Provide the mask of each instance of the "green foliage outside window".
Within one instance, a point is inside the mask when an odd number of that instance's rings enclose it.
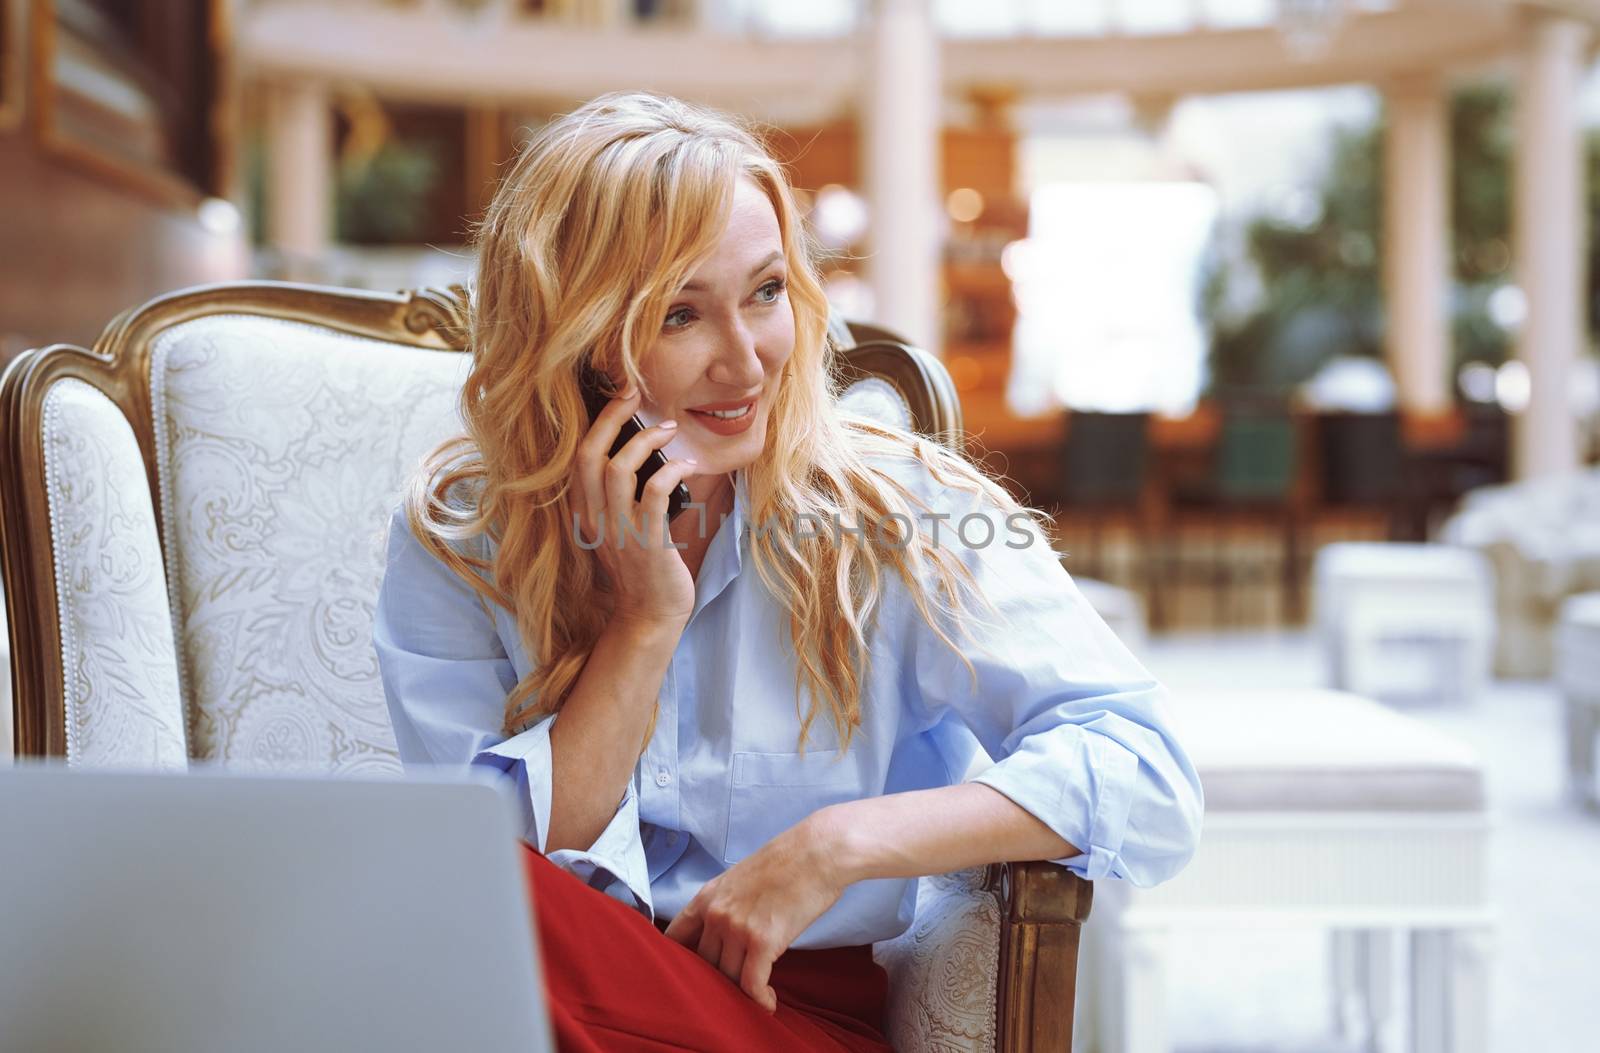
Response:
[[[338,172],[335,205],[337,240],[350,244],[401,244],[421,241],[428,222],[430,200],[441,172],[437,154],[444,148],[443,143],[399,141],[388,139],[370,156],[358,162],[341,164]]]
[[[1228,262],[1216,257],[1208,271],[1202,296],[1211,339],[1211,384],[1213,391],[1283,392],[1308,378],[1333,356],[1383,356],[1382,241],[1383,121],[1337,133],[1311,222],[1299,224],[1265,214],[1247,221],[1245,248],[1260,281],[1260,294],[1245,312],[1230,312],[1227,305],[1239,276]],[[1477,360],[1499,365],[1510,353],[1512,336],[1489,316],[1490,294],[1513,281],[1510,242],[1513,97],[1502,86],[1485,84],[1458,91],[1450,101],[1452,271],[1449,299],[1456,365]],[[1587,312],[1591,332],[1600,330],[1600,259],[1600,135],[1591,133],[1586,144],[1589,245]]]

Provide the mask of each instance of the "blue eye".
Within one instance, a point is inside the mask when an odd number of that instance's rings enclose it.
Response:
[[[664,324],[664,328],[680,328],[688,324],[692,317],[692,311],[686,307],[678,307],[668,312]],[[680,318],[682,321],[673,321]]]
[[[776,278],[762,285],[757,293],[761,303],[774,303],[785,289],[785,280]],[[761,294],[770,294],[765,297]]]

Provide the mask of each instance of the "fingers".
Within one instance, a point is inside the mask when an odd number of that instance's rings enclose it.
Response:
[[[638,471],[652,451],[666,444],[676,434],[676,421],[665,421],[655,426],[645,429],[633,438],[605,465],[604,474],[606,509],[610,519],[607,526],[619,528],[616,538],[621,541],[622,518],[626,517],[629,523],[634,521]]]
[[[594,538],[606,509],[606,489],[604,483],[604,470],[609,458],[609,452],[624,422],[637,406],[640,398],[639,390],[635,389],[629,393],[611,400],[597,417],[580,443],[576,459],[583,504],[582,512],[589,518],[584,525],[590,538]]]
[[[699,914],[687,907],[680,911],[668,925],[664,935],[687,947],[697,946],[704,921]]]
[[[783,949],[768,939],[724,922],[708,925],[705,914],[696,901],[692,900],[666,927],[665,936],[692,949],[770,1013],[775,1012],[778,1004],[775,990],[770,983],[771,970],[776,959]]]
[[[611,399],[594,419],[580,444],[579,457],[598,466],[604,462],[624,423],[637,408],[642,397],[637,388]]]
[[[698,952],[769,1013],[775,1012],[777,1007],[776,993],[769,983],[771,970],[776,957],[773,945],[763,938],[730,926],[712,928],[702,933]]]
[[[710,964],[720,970],[720,963],[723,944],[722,934],[714,927],[706,927],[701,933],[697,953]]]
[[[666,466],[656,471],[646,484],[643,498],[640,504],[640,512],[646,527],[646,538],[652,545],[666,545],[668,523],[667,514],[671,493],[680,482],[697,472],[699,464],[693,459],[669,460]]]
[[[747,941],[740,939],[737,933],[732,933],[723,943],[716,965],[723,974],[734,984],[739,984],[742,970],[751,946]]]
[[[771,949],[759,944],[753,944],[747,948],[738,982],[743,990],[770,1013],[776,1012],[777,1002],[775,991],[769,984],[771,969],[775,959]]]

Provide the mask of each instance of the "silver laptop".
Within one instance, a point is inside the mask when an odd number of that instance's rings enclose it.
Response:
[[[106,1050],[168,1053],[307,1050],[552,1050],[511,802],[486,782],[426,779],[342,780],[193,771],[183,774],[92,772],[33,764],[0,769],[0,1051]]]

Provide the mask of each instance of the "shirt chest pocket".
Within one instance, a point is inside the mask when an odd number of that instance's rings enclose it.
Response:
[[[864,795],[856,750],[850,750],[841,758],[835,749],[809,749],[805,754],[736,752],[732,757],[729,815],[723,861],[732,864],[755,852],[768,841],[827,805],[858,799]]]

